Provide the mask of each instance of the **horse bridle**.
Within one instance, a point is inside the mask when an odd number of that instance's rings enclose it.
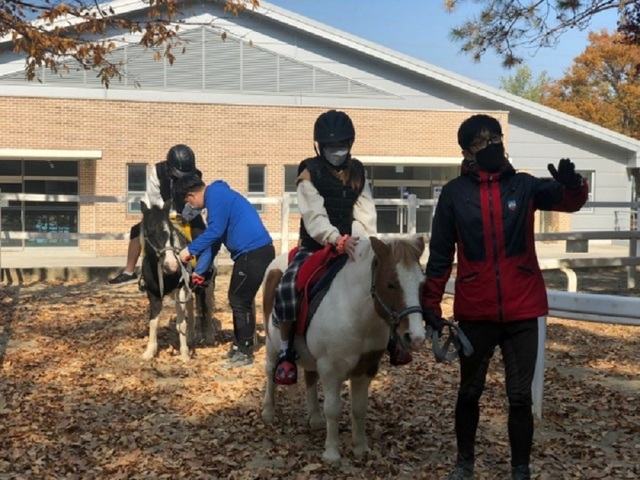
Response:
[[[461,350],[466,356],[470,356],[473,352],[473,348],[470,342],[459,327],[452,322],[444,320],[445,327],[449,329],[449,334],[443,346],[440,345],[439,340],[442,334],[428,326],[426,330],[426,336],[432,338],[432,347],[435,358],[437,362],[446,361],[450,361],[456,358]],[[391,326],[390,339],[395,340],[399,337],[396,332],[396,328],[399,324],[401,319],[412,313],[418,313],[422,314],[422,306],[411,306],[399,312],[392,309],[380,298],[375,288],[376,284],[375,279],[375,275],[378,264],[377,258],[373,259],[371,269],[371,296],[382,308],[389,317],[390,325]],[[454,348],[453,351],[449,351],[451,344]]]
[[[396,335],[395,331],[401,320],[403,318],[412,313],[418,313],[422,314],[422,307],[418,305],[408,307],[400,312],[397,312],[391,308],[381,299],[376,290],[376,284],[375,275],[378,264],[377,258],[374,258],[371,266],[371,285],[370,292],[372,297],[382,308],[389,317],[389,321],[392,331],[391,335]]]
[[[162,255],[169,251],[172,252],[180,267],[181,271],[181,279],[183,283],[183,288],[187,288],[187,297],[184,302],[180,302],[177,298],[176,300],[180,303],[187,303],[191,297],[191,291],[189,287],[190,277],[190,273],[188,269],[189,263],[186,267],[180,260],[179,255],[180,249],[173,245],[174,235],[176,233],[180,234],[170,223],[169,241],[170,245],[159,248],[157,247],[145,236],[145,242],[154,252],[156,254],[157,260],[156,264],[160,291],[160,298],[163,298],[164,294],[164,283],[161,259]]]

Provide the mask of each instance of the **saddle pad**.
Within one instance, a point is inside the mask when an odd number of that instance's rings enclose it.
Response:
[[[187,222],[181,221],[177,221],[171,220],[174,227],[183,237],[189,244],[192,240],[191,229],[191,225]]]
[[[187,222],[181,220],[177,220],[171,219],[171,221],[178,234],[185,240],[187,244],[191,243],[193,239],[192,238],[191,225]],[[191,268],[195,268],[197,262],[197,258],[193,255],[190,261]]]
[[[305,259],[298,272],[296,280],[296,290],[299,292],[305,292],[313,283],[319,279],[327,268],[327,264],[330,260],[338,255],[332,244],[327,244],[324,248],[315,252]],[[292,257],[290,253],[290,261]]]
[[[306,284],[302,294],[296,327],[296,334],[301,335],[305,335],[309,325],[310,321],[329,288],[333,279],[346,263],[348,259],[348,255],[344,254],[339,255],[334,253],[327,261],[313,271],[316,272]]]

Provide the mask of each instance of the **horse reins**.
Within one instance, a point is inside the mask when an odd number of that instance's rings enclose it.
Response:
[[[448,328],[449,332],[442,346],[441,347],[439,340],[443,334],[429,326],[426,329],[426,335],[432,339],[432,348],[436,362],[449,361],[453,360],[458,356],[460,351],[466,356],[472,355],[474,350],[470,342],[459,326],[452,322],[443,319],[444,324],[444,328]],[[453,350],[449,350],[451,345],[453,345]]]
[[[471,344],[460,328],[452,322],[444,320],[444,326],[450,330],[443,346],[440,346],[439,340],[441,333],[427,325],[426,331],[426,335],[432,339],[432,347],[435,358],[437,362],[454,360],[462,349],[463,355],[470,356],[473,352],[473,348]],[[376,290],[376,286],[375,275],[378,264],[377,258],[373,259],[371,267],[371,287],[370,291],[372,298],[376,301],[389,317],[391,329],[390,335],[393,340],[397,337],[396,328],[399,324],[400,320],[412,313],[418,313],[422,314],[422,306],[412,306],[398,312],[392,309],[381,299]],[[450,345],[453,345],[454,349],[449,351]]]
[[[178,231],[171,225],[170,230],[171,228],[169,239],[171,245],[160,248],[158,248],[154,245],[145,237],[145,241],[151,248],[156,255],[157,259],[156,263],[160,293],[160,298],[163,298],[164,294],[164,282],[162,268],[162,264],[160,260],[162,255],[169,251],[172,252],[177,261],[181,271],[180,273],[183,286],[187,291],[187,298],[182,302],[176,297],[176,301],[183,304],[191,300],[191,289],[189,288],[189,284],[191,275],[188,269],[189,264],[186,265],[181,262],[179,256],[180,249],[175,247],[173,244],[173,235],[176,234],[180,235],[180,232]]]

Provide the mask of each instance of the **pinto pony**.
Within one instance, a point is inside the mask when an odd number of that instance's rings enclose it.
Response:
[[[186,235],[175,227],[170,218],[171,201],[166,201],[162,208],[155,206],[148,207],[143,200],[141,206],[143,217],[141,225],[141,240],[144,252],[141,280],[150,304],[149,338],[146,350],[143,355],[143,359],[151,359],[156,355],[158,347],[157,340],[157,332],[164,296],[171,294],[175,302],[176,326],[180,341],[180,358],[189,361],[195,345],[194,299],[198,297],[198,304],[196,308],[200,312],[201,326],[204,336],[208,340],[214,336],[212,332],[215,328],[212,321],[212,314],[214,305],[213,280],[206,290],[195,295],[190,291],[190,275],[185,266],[181,264],[178,254],[188,243]]]
[[[418,294],[425,277],[419,261],[425,247],[422,237],[394,240],[386,242],[374,237],[362,239],[357,248],[355,261],[349,261],[337,274],[312,317],[305,336],[295,335],[294,346],[299,357],[298,365],[304,369],[308,418],[312,427],[320,427],[325,424],[320,408],[317,387],[318,378],[322,382],[324,393],[324,415],[326,419],[326,438],[323,459],[336,462],[340,459],[338,425],[342,410],[341,385],[348,379],[351,385],[351,405],[352,433],[354,454],[359,455],[369,451],[365,429],[369,385],[377,372],[391,334],[405,347],[417,350],[425,343],[425,330]],[[267,269],[263,286],[263,302],[267,333],[266,387],[261,418],[268,423],[274,422],[275,414],[275,386],[273,375],[280,348],[279,329],[273,325],[272,313],[276,288],[287,265],[286,254],[276,258]]]

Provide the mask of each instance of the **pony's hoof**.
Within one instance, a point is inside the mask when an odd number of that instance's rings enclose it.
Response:
[[[360,446],[355,446],[353,450],[354,456],[359,457],[363,456],[371,451],[367,444]]]
[[[143,353],[142,358],[142,359],[146,360],[150,360],[155,356],[156,352],[153,350],[147,350]]]
[[[317,415],[319,416],[311,416],[309,419],[309,424],[312,430],[319,430],[325,428],[326,424],[326,422],[322,415]]]
[[[273,424],[275,419],[275,413],[273,410],[269,409],[270,410],[264,409],[262,412],[262,419],[265,424]]]
[[[341,457],[337,449],[326,449],[323,454],[323,460],[329,463],[336,464],[340,463]]]

